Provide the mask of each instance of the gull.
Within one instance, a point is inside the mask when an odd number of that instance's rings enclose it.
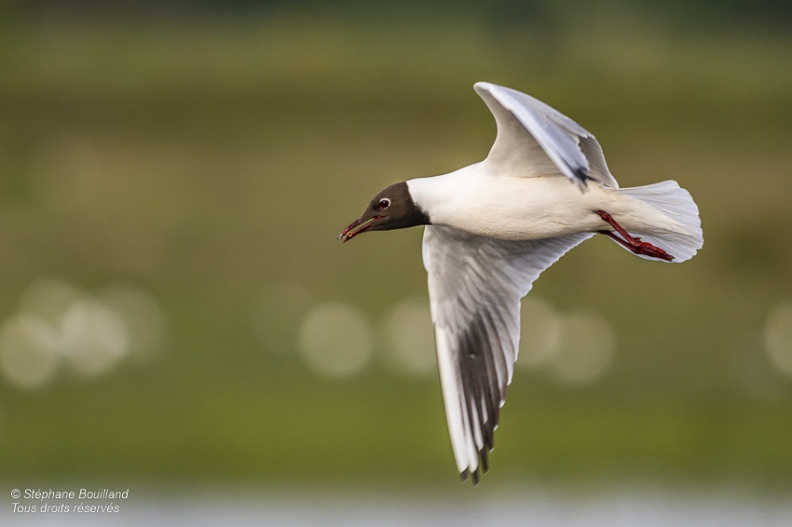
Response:
[[[525,93],[482,81],[473,86],[495,118],[497,129],[496,139],[485,160],[446,174],[403,181],[387,187],[372,199],[363,213],[337,237],[344,242],[364,232],[425,225],[421,255],[428,274],[428,288],[442,394],[454,458],[463,482],[469,477],[478,485],[480,473],[488,471],[493,438],[518,353],[520,332],[520,302],[539,275],[572,248],[599,233],[638,256],[650,260],[679,263],[691,259],[704,244],[698,208],[689,193],[672,180],[622,190],[608,169],[601,147],[593,135],[565,115]]]

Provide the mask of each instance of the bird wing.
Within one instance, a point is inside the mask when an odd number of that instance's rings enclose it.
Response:
[[[495,117],[497,125],[497,135],[493,146],[484,163],[492,172],[526,176],[545,176],[562,175],[577,183],[582,190],[586,190],[586,181],[591,179],[618,189],[618,184],[608,169],[601,147],[593,135],[569,118],[539,100],[518,91],[489,83],[479,82],[474,87]]]
[[[520,299],[527,294],[535,278],[570,249],[594,234],[580,233],[549,239],[514,241],[477,236],[446,226],[430,225],[425,228],[423,247],[423,260],[428,273],[428,282],[442,390],[447,420],[457,466],[464,479],[471,474],[477,483],[480,466],[487,471],[487,453],[492,449],[493,433],[498,423],[499,410],[505,400],[506,387],[511,382],[514,361],[517,357],[520,332]]]

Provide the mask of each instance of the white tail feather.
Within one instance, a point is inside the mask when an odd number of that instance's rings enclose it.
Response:
[[[703,245],[703,236],[698,207],[687,190],[680,187],[676,181],[669,180],[645,186],[621,189],[619,192],[649,205],[676,223],[680,227],[673,229],[660,229],[640,233],[641,239],[663,249],[674,257],[673,262],[678,263],[691,259]],[[651,260],[658,260],[650,256],[638,255]]]

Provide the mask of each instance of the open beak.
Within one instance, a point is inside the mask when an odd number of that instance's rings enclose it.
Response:
[[[374,216],[364,219],[361,217],[353,222],[347,227],[343,231],[337,238],[343,242],[345,242],[351,239],[355,236],[367,230],[372,226],[373,222],[380,218],[380,216]]]

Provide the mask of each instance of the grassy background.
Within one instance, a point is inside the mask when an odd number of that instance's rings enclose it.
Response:
[[[543,373],[518,369],[505,406],[487,481],[598,482],[637,478],[681,484],[732,483],[777,488],[792,486],[792,383],[769,364],[761,342],[765,319],[776,304],[791,298],[792,197],[792,41],[782,31],[733,21],[692,28],[654,11],[610,8],[596,14],[559,13],[550,25],[499,20],[476,12],[324,10],[285,6],[244,16],[11,17],[0,25],[0,317],[12,316],[26,287],[42,276],[54,276],[91,292],[117,280],[137,284],[158,299],[166,318],[164,348],[150,360],[125,362],[109,374],[86,380],[64,369],[42,388],[26,390],[0,379],[0,464],[3,478],[17,486],[53,478],[83,481],[263,482],[449,485],[455,478],[437,378],[394,375],[376,349],[374,360],[358,375],[342,380],[318,376],[300,359],[289,318],[267,347],[257,339],[250,312],[261,292],[271,283],[299,283],[315,301],[348,301],[374,320],[400,299],[426,296],[418,230],[366,236],[342,247],[334,237],[379,189],[394,181],[442,173],[484,158],[495,134],[492,118],[471,88],[474,81],[487,80],[521,89],[559,108],[598,136],[614,175],[627,187],[674,177],[690,190],[701,208],[706,244],[700,255],[683,266],[664,266],[635,259],[599,238],[572,251],[538,281],[533,291],[563,310],[586,309],[605,315],[615,329],[619,347],[612,369],[597,384],[565,386]]]

